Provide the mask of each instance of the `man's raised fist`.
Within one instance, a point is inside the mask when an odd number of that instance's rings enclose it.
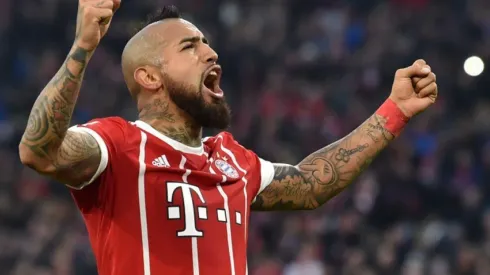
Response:
[[[83,48],[86,50],[94,50],[98,45],[102,37],[106,34],[115,11],[120,7],[121,0],[79,0],[75,44],[79,47]]]

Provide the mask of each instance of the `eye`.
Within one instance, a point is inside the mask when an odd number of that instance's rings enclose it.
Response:
[[[185,46],[184,46],[182,50],[186,50],[189,49],[194,48],[194,44],[189,44]]]

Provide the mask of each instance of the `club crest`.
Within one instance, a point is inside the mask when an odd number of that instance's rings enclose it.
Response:
[[[219,159],[215,161],[215,164],[216,166],[222,173],[231,178],[238,178],[239,176],[239,175],[235,168],[234,168],[224,160]]]

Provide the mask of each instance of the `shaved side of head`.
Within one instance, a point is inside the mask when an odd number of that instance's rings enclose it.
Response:
[[[164,21],[177,20],[181,17],[178,9],[174,6],[166,6],[155,14],[148,17],[148,19],[136,34],[129,40],[124,49],[122,55],[122,69],[125,81],[132,96],[135,100],[141,88],[134,78],[134,73],[137,68],[144,66],[153,66],[160,67],[163,63],[158,53],[160,49],[166,45],[162,35],[161,28]]]

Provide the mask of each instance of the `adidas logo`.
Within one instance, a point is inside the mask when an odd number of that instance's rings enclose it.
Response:
[[[152,162],[153,165],[159,167],[170,167],[170,165],[165,155],[162,155],[162,156],[155,158]]]

